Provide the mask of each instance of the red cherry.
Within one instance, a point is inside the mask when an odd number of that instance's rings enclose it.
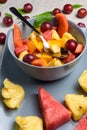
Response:
[[[63,12],[67,14],[70,14],[73,10],[73,6],[70,4],[65,4],[63,8]]]
[[[83,23],[81,22],[80,21],[77,25],[80,27],[84,28],[85,27],[87,26]]]
[[[87,13],[87,10],[84,8],[80,8],[77,13],[77,17],[82,18],[86,17]]]
[[[6,0],[0,0],[1,3],[6,3],[8,1]]]
[[[26,15],[25,17],[24,15],[25,19],[29,19],[30,17]]]
[[[66,49],[70,51],[70,52],[74,52],[77,46],[77,42],[75,40],[71,39],[67,41],[66,44]]]
[[[3,21],[4,25],[8,27],[12,25],[13,23],[13,19],[7,16],[6,15],[3,19]]]
[[[23,58],[23,61],[29,64],[31,64],[31,63],[36,57],[34,55],[30,54],[26,54]]]
[[[62,11],[58,8],[54,8],[52,12],[53,15],[57,15],[56,14],[61,12]]]
[[[26,13],[30,13],[31,12],[33,8],[32,4],[28,3],[27,3],[25,4],[24,4],[23,8]]]
[[[1,32],[0,35],[0,44],[4,44],[5,43],[6,35],[5,33]]]
[[[41,30],[43,33],[48,30],[51,30],[52,28],[52,27],[51,23],[47,22],[43,22],[41,26]]]

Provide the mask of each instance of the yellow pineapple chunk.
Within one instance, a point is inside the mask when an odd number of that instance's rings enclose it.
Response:
[[[66,40],[67,40],[71,39],[76,40],[72,35],[71,33],[67,32],[65,32],[62,37],[62,38],[66,38]]]
[[[32,31],[32,32],[29,36],[30,41],[32,39],[36,39],[36,35],[35,31]]]
[[[56,30],[52,30],[52,39],[56,39],[56,40],[60,39],[60,37]]]
[[[14,108],[19,108],[20,105],[24,98],[25,93],[23,87],[17,84],[15,84],[6,78],[3,83],[4,83],[4,87],[2,89],[2,95],[4,104],[9,108],[13,109]]]
[[[24,56],[29,53],[28,52],[26,49],[25,51],[24,51],[20,53],[18,58],[21,62],[22,61]]]
[[[72,117],[74,121],[78,121],[82,116],[84,114],[87,112],[87,97],[86,97],[83,95],[71,94],[67,94],[65,97],[65,102],[68,108],[72,113]]]
[[[80,85],[85,92],[87,92],[87,70],[84,70],[83,72],[78,79],[78,81]]]
[[[60,49],[61,45],[61,39],[57,40],[49,40],[48,42],[50,46],[50,50],[54,53],[56,53],[60,52],[61,47]]]
[[[43,53],[41,58],[46,60],[47,63],[51,61],[52,59],[52,55],[51,57],[50,53],[47,53],[45,52]]]
[[[55,58],[53,58],[48,64],[47,66],[51,67],[52,66],[61,66],[62,64],[62,63],[59,59]]]
[[[43,123],[42,119],[36,116],[30,116],[24,117],[20,116],[16,116],[16,123],[18,124],[19,128],[19,130],[43,130]]]
[[[37,50],[39,50],[41,52],[43,49],[43,42],[39,40],[35,39],[32,39],[33,42]]]
[[[62,37],[61,39],[61,43],[62,45],[60,46],[65,47],[66,46],[66,42],[70,39],[76,40],[69,32],[65,32]]]

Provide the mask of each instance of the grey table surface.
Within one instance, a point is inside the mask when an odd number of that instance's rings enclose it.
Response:
[[[0,66],[0,92],[1,94],[1,89],[3,86],[3,81],[6,77],[10,79],[10,80],[23,86],[25,90],[26,93],[25,98],[19,109],[15,110],[10,110],[8,109],[4,106],[2,101],[0,97],[0,130],[13,130],[16,128],[14,127],[15,121],[15,116],[18,115],[27,116],[34,115],[42,117],[41,112],[39,105],[38,98],[38,87],[41,86],[47,90],[54,98],[62,103],[64,103],[64,96],[68,93],[74,93],[81,94],[85,94],[81,88],[80,87],[77,80],[81,73],[86,69],[87,69],[87,49],[80,62],[76,68],[71,74],[64,78],[56,81],[50,82],[42,82],[31,78],[22,72],[19,68],[15,63],[11,56],[10,55],[7,46],[5,45],[3,51],[3,46],[0,46],[0,58],[2,63]],[[6,33],[7,33],[10,28],[12,28],[12,26],[8,28],[7,28],[2,25],[2,19],[7,11],[9,13],[9,7],[14,6],[18,8],[22,8],[24,4],[25,3],[29,2],[33,4],[34,9],[33,10],[29,15],[31,17],[34,15],[45,12],[46,11],[52,10],[56,7],[58,7],[61,9],[62,9],[64,4],[66,4],[66,0],[61,0],[63,1],[57,0],[20,0],[23,1],[17,0],[15,3],[15,0],[8,0],[6,4],[0,5],[0,11],[2,12],[2,16],[0,18],[0,32],[2,31]],[[58,130],[74,130],[75,125],[76,127],[77,122],[74,122],[71,118],[71,120],[57,129]],[[75,9],[71,15],[67,15],[67,18],[77,23],[82,21],[83,22],[87,25],[87,17],[83,19],[77,19],[75,15],[77,11],[77,9]],[[75,4],[79,4],[83,5],[83,7],[87,8],[87,0],[80,0],[76,1],[72,0],[67,0],[67,3]],[[14,22],[18,23],[19,21],[14,15],[13,20],[14,18]],[[84,34],[87,35],[87,32]]]

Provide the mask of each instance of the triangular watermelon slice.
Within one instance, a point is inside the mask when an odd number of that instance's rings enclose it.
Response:
[[[85,114],[80,120],[79,122],[76,126],[74,130],[87,130],[87,114]]]
[[[39,99],[41,110],[42,108],[42,113],[46,129],[47,130],[54,130],[66,122],[71,118],[71,112],[67,109],[59,102],[54,99],[44,88],[40,87],[39,86],[38,93]]]

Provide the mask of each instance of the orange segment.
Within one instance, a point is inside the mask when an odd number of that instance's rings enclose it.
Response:
[[[28,43],[28,49],[30,54],[32,54],[36,49],[36,47],[32,40]]]

